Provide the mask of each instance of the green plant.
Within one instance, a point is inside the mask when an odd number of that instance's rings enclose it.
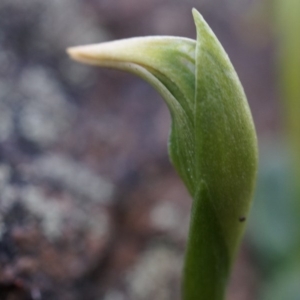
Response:
[[[226,282],[244,229],[254,187],[257,163],[257,147],[255,131],[247,102],[241,84],[229,59],[218,40],[200,14],[194,8],[193,13],[197,31],[197,41],[176,37],[153,37],[135,38],[96,45],[81,46],[68,49],[69,54],[75,59],[85,63],[124,70],[138,75],[154,86],[164,99],[170,111],[172,119],[172,126],[169,143],[170,159],[193,198],[192,214],[184,269],[183,292],[183,300],[218,300],[224,298]]]

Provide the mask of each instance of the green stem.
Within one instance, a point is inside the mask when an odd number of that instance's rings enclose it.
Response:
[[[224,299],[225,290],[230,267],[229,255],[224,238],[221,233],[222,232],[220,224],[213,208],[206,184],[202,181],[198,195],[194,198],[191,217],[188,242],[187,246],[184,270],[183,291],[183,300],[220,300]]]

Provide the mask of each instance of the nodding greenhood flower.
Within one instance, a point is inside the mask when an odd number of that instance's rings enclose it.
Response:
[[[67,50],[70,56],[76,60],[89,64],[129,71],[145,79],[160,93],[168,106],[172,119],[172,125],[169,143],[169,152],[171,160],[193,198],[192,214],[184,269],[183,290],[183,298],[187,300],[218,300],[224,297],[226,282],[243,232],[253,193],[257,166],[257,144],[255,131],[251,115],[245,95],[237,75],[226,53],[212,31],[199,13],[194,8],[193,13],[197,31],[197,40],[167,36],[134,38],[93,45],[74,47]]]

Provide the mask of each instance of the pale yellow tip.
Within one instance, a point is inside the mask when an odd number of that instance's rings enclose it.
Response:
[[[86,63],[87,57],[86,53],[85,46],[78,46],[74,47],[71,47],[66,49],[67,54],[73,59],[80,62]]]
[[[117,57],[118,56],[120,51],[119,48],[121,47],[117,47],[118,43],[114,42],[110,42],[106,43],[98,44],[93,44],[81,46],[71,47],[66,50],[70,57],[75,60],[80,62],[85,63],[92,65],[94,65],[105,66],[109,64],[108,62],[113,59],[113,53],[116,52],[118,53]]]

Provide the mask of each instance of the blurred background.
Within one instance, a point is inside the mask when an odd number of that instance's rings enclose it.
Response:
[[[259,137],[260,165],[256,195],[246,235],[237,260],[228,290],[228,300],[300,300],[300,190],[299,185],[300,165],[300,0],[294,0],[102,0],[0,0],[0,300],[84,300],[179,300],[182,263],[188,228],[191,198],[169,162],[167,152],[167,141],[170,124],[169,113],[160,96],[145,82],[129,74],[77,64],[66,56],[65,47],[143,35],[174,35],[195,38],[195,30],[191,13],[192,6],[201,12],[218,37],[231,58],[247,94]]]

